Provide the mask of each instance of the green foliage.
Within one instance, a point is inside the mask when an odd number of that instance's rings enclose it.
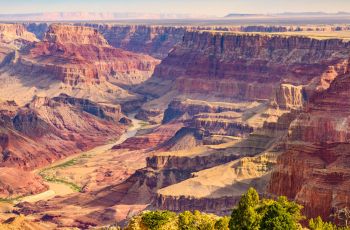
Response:
[[[256,189],[250,188],[247,193],[243,195],[237,207],[233,209],[229,225],[230,229],[239,230],[254,230],[263,229],[269,230],[274,229],[278,230],[291,229],[291,230],[300,229],[301,227],[299,223],[302,218],[301,211],[302,207],[294,202],[290,202],[286,197],[279,197],[277,201],[273,200],[266,199],[260,200]]]
[[[214,226],[214,229],[217,230],[229,230],[229,225],[230,217],[226,216],[224,217],[223,217],[217,220]]]
[[[179,224],[179,229],[184,230],[214,230],[214,226],[216,221],[214,217],[210,215],[203,213],[200,212],[196,210],[193,213],[189,211],[186,211],[180,214],[179,215],[178,226]]]
[[[273,229],[278,230],[286,230],[284,229],[294,230],[298,229],[298,222],[295,221],[291,213],[288,212],[280,203],[276,202],[271,205],[267,207],[266,211],[260,223],[260,229],[265,230],[269,230]]]
[[[171,221],[171,220],[176,218],[176,214],[172,212],[168,211],[151,211],[143,214],[141,220],[142,218],[142,222],[148,229],[153,230],[158,230],[165,225]]]
[[[309,220],[309,228],[312,230],[335,230],[338,228],[333,224],[328,222],[324,222],[321,217],[317,217],[317,218]]]
[[[231,218],[227,216],[221,217],[196,211],[186,211],[178,214],[168,211],[146,211],[132,218],[129,222],[125,230],[230,230],[292,230],[298,230],[303,228],[299,222],[305,218],[301,215],[302,206],[292,201],[289,201],[286,197],[282,196],[276,200],[270,199],[261,199],[255,189],[250,188],[241,198],[237,206],[232,210]],[[338,227],[331,223],[322,221],[320,217],[309,220],[309,228],[312,230],[350,230],[348,227]]]
[[[258,230],[261,217],[257,211],[258,206],[260,202],[259,196],[256,190],[252,188],[250,188],[247,192],[247,193],[243,195],[237,207],[233,209],[231,216],[231,221],[230,219],[229,225],[230,229],[253,230]]]
[[[139,215],[137,215],[131,218],[127,226],[127,227],[124,228],[124,230],[147,230],[147,229],[142,223],[142,216],[143,214]]]

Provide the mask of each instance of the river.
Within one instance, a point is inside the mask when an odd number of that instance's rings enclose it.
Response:
[[[64,163],[77,158],[85,154],[88,155],[92,155],[103,154],[110,150],[114,146],[122,143],[129,138],[135,136],[137,132],[141,127],[141,123],[142,121],[135,118],[136,113],[132,113],[127,117],[132,120],[132,124],[125,133],[123,133],[117,141],[108,143],[94,148],[90,150],[78,153],[61,160],[54,162],[54,163],[39,170],[36,170],[33,172],[39,175],[39,172],[53,167]],[[47,200],[52,198],[56,196],[62,196],[78,192],[74,190],[68,185],[63,183],[45,182],[48,184],[49,188],[47,191],[34,195],[24,197],[18,200],[19,203],[24,201],[29,202],[36,202],[42,200]]]

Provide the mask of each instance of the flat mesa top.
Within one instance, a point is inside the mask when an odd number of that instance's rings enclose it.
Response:
[[[301,36],[319,40],[336,39],[340,39],[344,41],[350,41],[350,30],[348,31],[303,31],[281,32],[247,32],[225,31],[220,31],[206,30],[202,30],[202,32],[206,32],[224,34],[229,34],[236,35],[234,34],[243,35],[256,35],[277,36],[283,36],[287,37],[292,36]]]

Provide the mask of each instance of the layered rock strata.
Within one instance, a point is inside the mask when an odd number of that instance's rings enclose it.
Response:
[[[304,210],[307,217],[315,217],[319,215],[325,218],[331,219],[330,215],[338,210],[349,206],[349,198],[350,170],[348,166],[349,160],[349,117],[350,111],[349,98],[350,76],[347,74],[337,78],[333,83],[328,90],[315,96],[302,114],[291,124],[287,146],[287,151],[278,158],[278,165],[272,176],[269,189],[273,194],[282,195],[286,195],[305,206]]]
[[[176,89],[183,93],[198,93],[245,99],[271,99],[281,84],[291,84],[295,86],[307,85],[309,94],[315,91],[321,91],[329,87],[329,83],[336,77],[344,73],[346,68],[348,59],[349,43],[338,39],[320,40],[307,37],[260,34],[241,34],[218,32],[197,31],[193,32],[186,32],[182,43],[176,46],[155,70],[154,77],[174,80]]]
[[[43,97],[37,97],[30,103],[23,107],[13,105],[4,107],[2,105],[1,109],[0,150],[1,154],[0,161],[0,166],[25,168],[26,169],[32,169],[49,164],[56,160],[67,156],[76,152],[88,149],[100,144],[105,143],[107,139],[113,139],[118,137],[125,130],[126,126],[118,122],[123,116],[121,112],[120,106],[110,106],[100,105],[84,99],[73,98],[66,95],[61,95],[51,99]]]
[[[4,60],[7,55],[15,50],[17,50],[34,42],[38,40],[37,39],[34,34],[31,33],[27,31],[23,25],[19,24],[0,24],[0,67],[4,64]]]
[[[55,24],[50,26],[42,41],[37,43],[32,47],[24,50],[20,53],[20,57],[15,65],[16,71],[23,74],[38,75],[51,75],[56,79],[72,86],[76,86],[80,83],[99,84],[104,81],[109,81],[113,83],[126,84],[134,84],[139,83],[147,79],[151,74],[155,66],[159,62],[155,59],[144,55],[136,54],[111,47],[101,34],[92,28]]]
[[[97,29],[106,39],[112,46],[126,50],[138,53],[142,53],[147,54],[154,57],[158,59],[162,59],[166,57],[171,49],[177,44],[182,41],[182,38],[186,30],[186,27],[180,27],[176,26],[172,27],[158,26],[132,25],[120,26],[122,25],[102,24],[83,24],[86,26],[90,26]]]

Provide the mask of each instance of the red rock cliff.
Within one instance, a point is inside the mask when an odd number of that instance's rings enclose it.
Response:
[[[154,76],[159,78],[176,80],[176,90],[187,93],[209,93],[221,96],[239,97],[244,99],[271,98],[281,83],[289,83],[295,85],[307,85],[308,92],[315,90],[322,90],[328,87],[330,82],[337,76],[344,73],[349,54],[350,43],[335,39],[325,40],[319,40],[306,37],[250,34],[209,32],[200,32],[186,32],[182,43],[174,48],[170,53],[155,70]]]
[[[350,194],[350,131],[350,123],[349,119],[350,111],[350,95],[349,91],[350,85],[350,75],[346,74],[338,78],[333,82],[328,90],[315,96],[305,110],[290,126],[289,140],[287,144],[287,151],[278,158],[278,165],[272,176],[270,184],[270,191],[275,194],[280,195],[286,195],[290,198],[295,199],[305,206],[305,214],[309,217],[315,217],[319,215],[325,218],[330,218],[330,214],[335,211],[349,206]]]
[[[8,104],[0,105],[0,167],[13,167],[31,169],[46,165],[76,152],[82,151],[104,143],[109,139],[113,139],[119,136],[127,128],[118,121],[123,117],[120,106],[105,106],[83,99],[73,98],[66,95],[61,95],[51,99],[43,97],[37,97],[30,103],[23,107]]]
[[[52,75],[57,79],[73,86],[82,83],[86,83],[98,84],[105,80],[115,83],[132,84],[139,83],[147,79],[152,73],[156,64],[158,64],[158,60],[146,55],[136,54],[111,47],[101,34],[89,27],[62,25],[51,25],[44,37],[43,41],[36,43],[32,48],[23,50],[17,63],[16,68],[19,73],[37,75],[43,74]]]

